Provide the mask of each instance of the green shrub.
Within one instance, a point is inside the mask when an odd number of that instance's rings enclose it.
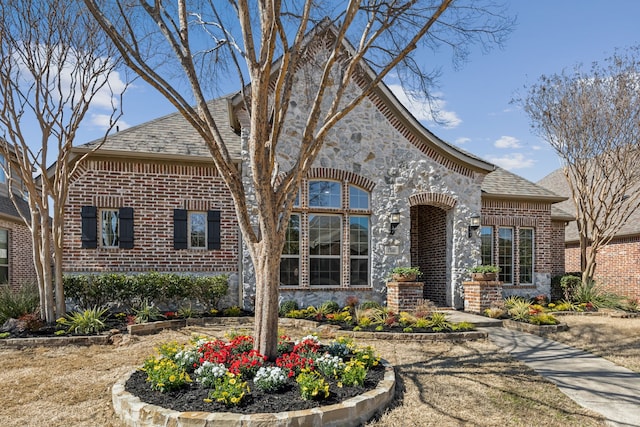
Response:
[[[281,303],[279,310],[279,315],[282,317],[286,317],[290,312],[295,310],[299,310],[299,306],[297,302],[294,300],[286,300]]]
[[[595,309],[604,308],[616,308],[620,307],[624,298],[615,294],[605,291],[605,289],[594,281],[591,280],[585,283],[581,282],[574,288],[571,296],[572,301],[579,304],[591,304]]]
[[[537,325],[554,325],[559,323],[557,319],[551,314],[547,313],[539,313],[530,316],[528,320],[530,324],[531,323]]]
[[[328,300],[329,301],[325,301],[319,308],[318,311],[323,314],[327,314],[336,313],[340,311],[340,307],[338,303],[334,301]]]
[[[560,286],[562,290],[563,294],[565,300],[573,300],[573,295],[576,289],[582,284],[582,280],[581,275],[570,274],[566,274],[560,278]]]
[[[226,317],[238,317],[242,314],[242,310],[237,306],[233,306],[231,307],[225,308],[223,311],[223,315]]]
[[[160,319],[162,316],[159,309],[151,302],[146,299],[145,298],[139,308],[134,309],[135,317],[135,323],[139,324],[146,323]]]
[[[373,309],[377,309],[381,308],[381,306],[378,302],[372,301],[364,301],[357,307],[362,310]]]
[[[510,315],[513,320],[524,321],[528,321],[530,314],[531,305],[529,301],[521,297],[517,296],[511,296],[505,300],[505,306],[508,310],[508,314]]]
[[[445,313],[436,312],[431,315],[428,323],[432,330],[437,332],[448,331],[452,329],[451,323],[447,321],[447,317]]]
[[[195,278],[195,282],[192,286],[192,295],[196,300],[209,309],[217,309],[220,301],[228,292],[228,275],[218,275],[214,276],[200,276]]]
[[[81,312],[78,311],[70,313],[57,320],[57,324],[67,329],[67,333],[89,334],[98,333],[106,328],[105,324],[107,309],[105,308],[100,309],[96,307],[90,309],[86,309]]]
[[[7,285],[0,285],[0,325],[10,318],[19,318],[24,315],[36,312],[39,306],[39,296],[36,284],[23,284],[18,290],[13,290]]]

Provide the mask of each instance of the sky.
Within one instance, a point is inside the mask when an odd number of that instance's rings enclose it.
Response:
[[[559,73],[580,63],[587,67],[594,61],[601,61],[618,49],[640,44],[640,0],[507,0],[508,13],[517,19],[514,29],[502,48],[495,48],[486,54],[475,48],[461,69],[454,70],[449,52],[425,52],[424,60],[433,62],[442,68],[442,74],[435,91],[441,100],[440,115],[448,120],[448,126],[439,125],[429,120],[419,104],[406,105],[426,127],[442,139],[531,181],[536,182],[560,166],[560,161],[550,146],[531,132],[529,120],[525,113],[510,101],[519,93],[524,95],[524,86],[534,84],[541,75]],[[124,114],[118,125],[122,129],[174,112],[174,108],[151,88],[138,81],[125,93]],[[84,143],[100,136],[100,114],[93,113],[80,133],[78,141]],[[402,100],[402,96],[390,81],[390,85]],[[236,87],[230,87],[229,92],[235,91]]]

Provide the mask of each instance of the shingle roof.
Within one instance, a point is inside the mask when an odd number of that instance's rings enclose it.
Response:
[[[559,208],[576,216],[576,207],[571,197],[570,190],[566,177],[561,169],[557,169],[539,181],[538,184],[558,194],[566,196],[569,200],[559,203]],[[627,236],[640,234],[640,209],[637,209],[630,217],[626,223],[615,236]],[[579,240],[577,225],[574,220],[566,227],[565,238],[566,242],[574,242]]]
[[[7,196],[0,195],[0,214],[12,217],[21,220],[21,218],[15,206],[9,197]],[[16,200],[21,212],[22,212],[28,217],[29,207],[27,202],[17,197]]]
[[[497,168],[485,177],[481,187],[483,195],[497,197],[501,197],[513,199],[545,200],[554,203],[566,200],[566,197],[561,196],[528,180],[501,168]]]
[[[127,129],[109,136],[99,150],[103,151],[168,155],[177,156],[210,157],[210,153],[202,138],[180,113],[173,113]],[[240,159],[240,136],[236,134],[229,124],[228,105],[228,97],[222,97],[209,102],[210,109],[223,138],[233,159]],[[103,139],[99,139],[77,147],[83,149],[90,149],[101,143]]]

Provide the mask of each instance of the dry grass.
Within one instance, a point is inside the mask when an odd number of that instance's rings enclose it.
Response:
[[[640,372],[640,318],[614,318],[605,316],[581,315],[561,316],[559,319],[569,325],[569,331],[554,334],[550,338],[581,349],[588,351],[634,371]]]
[[[580,407],[531,370],[500,351],[487,341],[460,343],[429,343],[370,341],[380,354],[395,365],[398,379],[396,398],[392,406],[378,420],[368,423],[369,427],[394,426],[450,426],[465,425],[488,426],[500,425],[595,426],[603,425],[600,417]],[[106,346],[51,348],[1,349],[0,392],[3,403],[0,407],[0,425],[41,426],[121,426],[112,410],[110,388],[117,378],[140,365],[158,343],[169,341],[186,342],[194,328],[180,331],[165,331],[156,335],[138,338],[123,346]],[[208,336],[222,336],[222,331],[209,331]],[[289,331],[292,336],[300,336],[308,331]]]

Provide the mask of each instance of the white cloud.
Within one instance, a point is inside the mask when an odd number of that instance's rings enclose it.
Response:
[[[520,142],[517,138],[510,136],[501,136],[499,139],[494,142],[494,146],[497,148],[520,148],[521,146]]]
[[[535,162],[532,158],[528,157],[521,153],[512,153],[502,156],[486,156],[486,159],[495,164],[509,171],[513,170],[522,169],[526,169],[534,166]]]
[[[465,137],[459,137],[461,138],[457,138],[454,142],[455,144],[460,145],[467,144],[465,143],[471,142],[471,138]]]
[[[454,128],[460,125],[462,121],[458,116],[456,112],[446,110],[446,101],[441,99],[442,93],[435,93],[434,96],[436,99],[429,101],[421,97],[415,96],[414,94],[408,95],[404,90],[402,86],[398,84],[389,84],[389,88],[403,105],[420,121],[426,121],[430,123],[437,123],[448,129]]]
[[[108,129],[110,122],[110,114],[92,114],[90,118],[90,124],[102,130]],[[129,128],[130,126],[128,123],[120,119],[116,124],[119,130],[123,130]]]

